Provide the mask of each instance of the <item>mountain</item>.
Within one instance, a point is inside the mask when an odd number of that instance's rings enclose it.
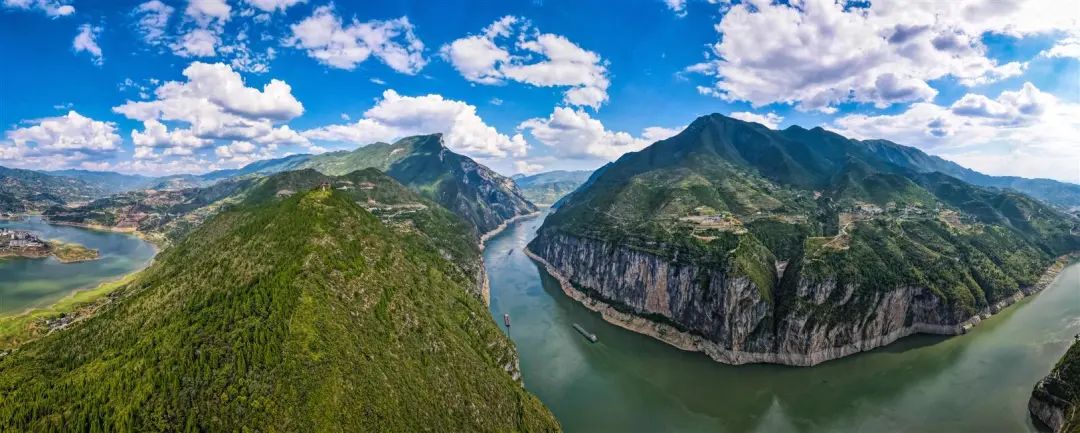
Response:
[[[1003,189],[1012,189],[1029,195],[1045,202],[1065,208],[1080,208],[1080,185],[1045,179],[1033,179],[1011,176],[989,176],[936,156],[929,155],[915,148],[901,145],[884,140],[867,140],[861,142],[874,154],[894,164],[922,173],[937,172],[946,174],[975,185]]]
[[[74,178],[98,188],[105,194],[115,194],[135,190],[148,188],[152,186],[157,182],[157,178],[139,175],[133,175],[104,171],[95,171],[70,169],[66,170],[46,171],[42,173],[54,176],[60,176]]]
[[[102,188],[72,177],[51,175],[29,170],[17,169],[0,166],[0,213],[16,213],[39,212],[50,206],[63,205],[69,203],[89,201],[93,198],[103,196],[105,192]]]
[[[538,204],[551,205],[567,194],[573,191],[590,177],[591,171],[571,171],[558,170],[525,176],[520,174],[511,177],[526,198],[532,202]]]
[[[718,361],[730,363],[765,362],[808,366],[886,344],[915,332],[955,334],[1044,285],[1043,271],[1060,268],[1059,256],[1080,249],[1080,220],[1020,193],[975,186],[939,172],[918,172],[884,159],[863,143],[824,130],[793,127],[780,131],[714,114],[697,119],[680,134],[619,158],[559,203],[528,247],[531,254],[564,282],[564,290],[613,321],[686,349],[704,351]]]
[[[312,156],[308,154],[297,154],[274,159],[255,161],[237,169],[231,169],[217,170],[199,175],[186,174],[169,176],[156,179],[153,189],[180,189],[207,186],[219,181],[237,178],[271,174],[295,169]]]
[[[1080,341],[1076,341],[1070,348],[1053,369],[1046,377],[1038,382],[1033,391],[1029,404],[1029,411],[1035,419],[1055,433],[1075,433],[1080,432]]]
[[[300,164],[296,168],[311,168],[329,175],[338,175],[365,168],[376,168],[418,192],[423,196],[445,207],[474,225],[480,234],[490,232],[514,217],[535,212],[537,208],[524,197],[512,180],[501,175],[465,156],[452,152],[444,146],[441,134],[407,137],[392,144],[375,143],[350,151],[331,152],[314,156]]]
[[[430,239],[436,235],[397,217],[419,207],[395,207],[390,202],[413,194],[375,171],[345,176],[313,190],[287,189],[307,182],[313,172],[291,172],[266,179],[243,200],[211,218],[176,245],[163,251],[153,264],[65,326],[0,356],[0,430],[35,432],[60,431],[555,431],[559,427],[550,413],[516,381],[517,359],[512,343],[491,320],[484,303],[469,291],[472,281]],[[356,191],[365,192],[382,217],[357,205]]]

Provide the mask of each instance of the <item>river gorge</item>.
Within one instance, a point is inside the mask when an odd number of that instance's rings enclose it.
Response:
[[[525,387],[540,397],[568,432],[617,431],[743,432],[880,431],[986,431],[1037,432],[1026,410],[1033,385],[1047,373],[1080,330],[1080,265],[1070,265],[1046,289],[994,315],[966,334],[952,337],[913,335],[878,349],[807,368],[756,364],[736,366],[720,364],[700,353],[683,351],[654,339],[605,322],[599,315],[565,295],[558,282],[523,252],[543,220],[544,215],[516,222],[487,242],[484,257],[490,280],[490,313],[501,325],[503,313],[513,317],[509,335],[517,345]],[[599,343],[589,343],[571,326],[576,322],[599,337]]]

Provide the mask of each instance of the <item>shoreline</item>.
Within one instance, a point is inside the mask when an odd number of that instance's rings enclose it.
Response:
[[[716,362],[732,365],[763,363],[807,367],[883,347],[907,336],[921,334],[954,336],[964,334],[982,321],[1027,297],[1036,294],[1044,289],[1072,262],[1076,255],[1072,254],[1059,257],[1047,268],[1036,283],[1026,288],[1020,288],[1016,293],[989,306],[984,310],[955,325],[916,323],[884,335],[807,354],[733,351],[700,336],[681,331],[672,326],[620,311],[610,304],[591,297],[576,288],[558,269],[526,247],[524,253],[543,267],[546,272],[558,281],[565,294],[589,310],[599,313],[605,321],[621,328],[651,337],[681,350],[703,353]]]
[[[525,214],[520,214],[513,217],[502,222],[500,225],[493,229],[480,235],[479,246],[482,252],[485,249],[487,241],[491,238],[505,230],[509,225],[526,218],[536,216],[542,214],[541,209],[533,212]]]

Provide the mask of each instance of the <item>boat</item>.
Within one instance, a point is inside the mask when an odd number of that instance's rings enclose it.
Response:
[[[504,323],[507,328],[510,328],[511,324],[511,322],[509,314],[504,314]]]
[[[598,337],[594,334],[591,333],[584,329],[581,325],[575,323],[571,326],[576,330],[588,340],[593,343],[595,343],[598,341]]]

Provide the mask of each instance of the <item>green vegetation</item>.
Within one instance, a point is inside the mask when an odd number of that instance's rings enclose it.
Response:
[[[443,146],[441,134],[403,138],[393,144],[376,143],[361,147],[351,152],[334,152],[313,156],[296,168],[311,168],[328,175],[341,175],[365,168],[376,168],[417,192],[422,196],[437,203],[471,223],[479,233],[485,233],[492,230],[510,218],[535,211],[536,207],[526,199],[510,179],[506,178],[465,156],[453,152]]]
[[[1064,403],[1064,424],[1060,432],[1069,433],[1080,433],[1080,339],[1069,348],[1050,373],[1036,388],[1034,394],[1035,398],[1053,399]]]
[[[777,306],[778,321],[793,309],[827,325],[863,319],[883,292],[909,287],[926,288],[940,298],[948,320],[961,321],[1034,283],[1057,256],[1080,249],[1080,219],[1061,212],[1020,193],[978,187],[941,173],[912,170],[910,165],[896,164],[871,143],[851,140],[819,128],[809,130],[793,127],[779,132],[715,114],[699,118],[680,134],[622,158],[599,171],[587,184],[562,201],[558,209],[546,219],[536,242],[547,242],[555,232],[600,240],[644,251],[675,262],[692,263],[750,277],[763,295]],[[823,303],[806,302],[794,292],[799,282],[855,288],[851,298],[844,298],[846,290],[833,290],[835,298]]]
[[[558,170],[530,175],[516,175],[511,177],[520,189],[525,198],[534,203],[545,205],[552,205],[564,196],[575,190],[586,181],[592,172],[588,171],[569,171]]]
[[[49,207],[75,202],[88,201],[93,198],[103,196],[106,192],[99,187],[71,177],[50,175],[29,170],[7,168],[0,166],[0,213],[33,213],[40,212]]]
[[[472,282],[424,236],[410,235],[357,205],[349,191],[330,188],[268,195],[279,186],[265,183],[246,200],[219,213],[161,255],[152,266],[116,289],[94,315],[26,344],[0,359],[0,430],[7,431],[485,431],[550,431],[558,428],[553,416],[507,374],[516,360],[511,342],[496,328],[481,301],[468,292]]]
[[[63,263],[70,263],[93,260],[99,258],[99,252],[94,249],[90,249],[78,244],[72,243],[67,243],[56,241],[49,241],[49,247],[50,253]]]

